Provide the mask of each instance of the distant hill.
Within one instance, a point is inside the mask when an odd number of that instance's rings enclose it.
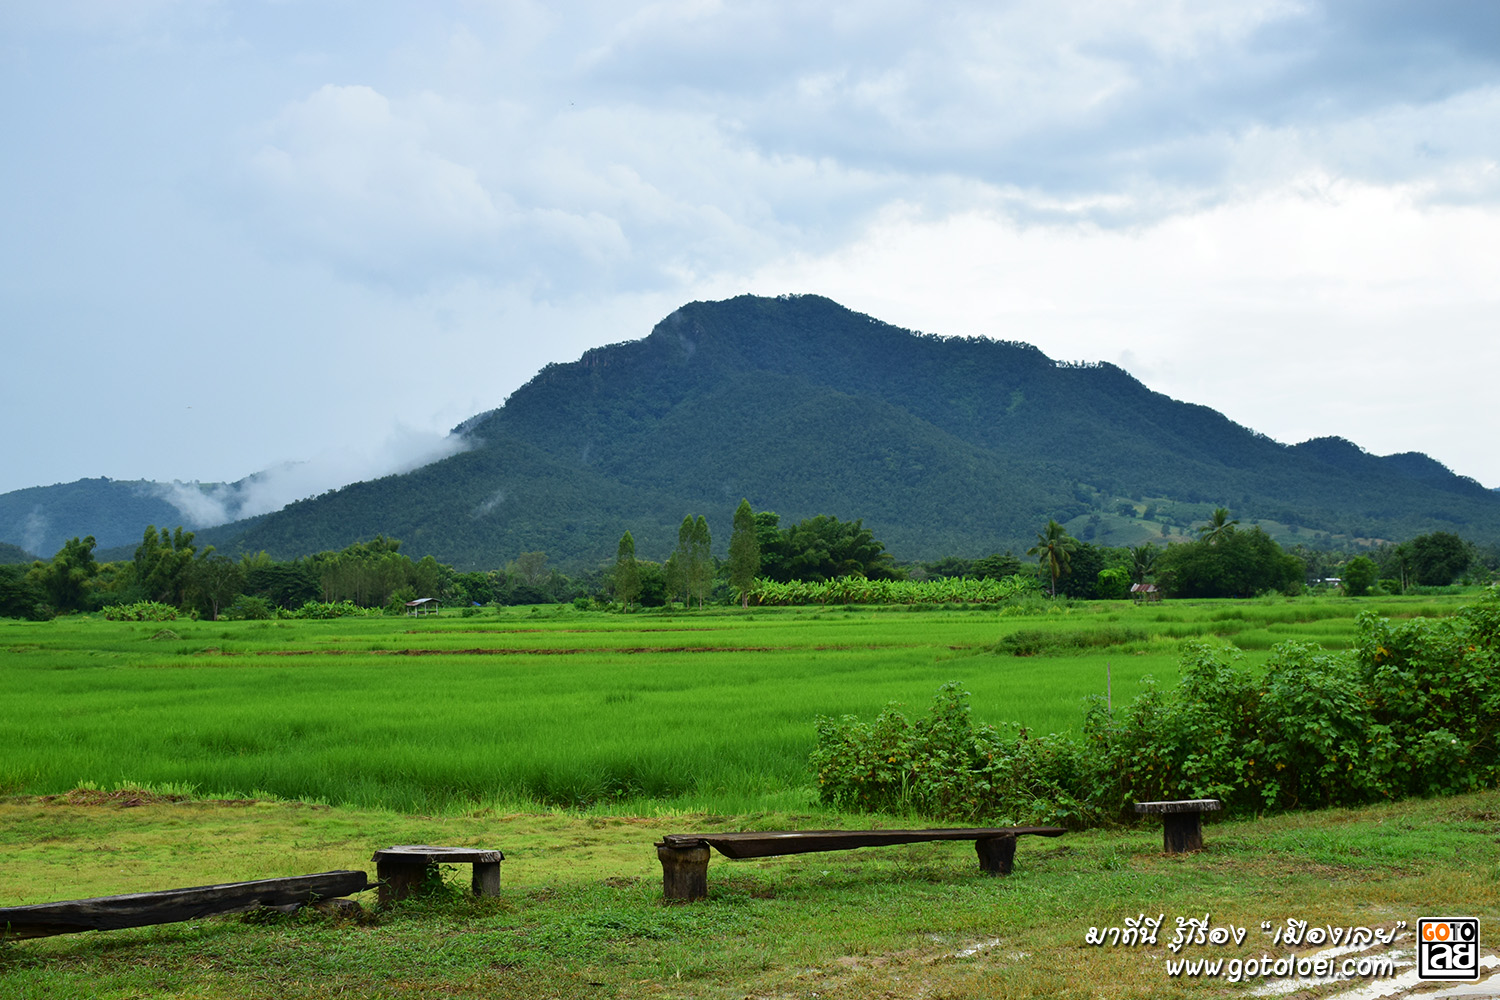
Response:
[[[195,526],[199,520],[192,515],[191,493],[215,490],[219,484],[166,484],[149,481],[125,481],[97,478],[50,486],[28,488],[0,494],[0,541],[16,545],[45,558],[53,556],[71,538],[93,535],[99,548],[139,544],[147,524]],[[180,498],[175,505],[169,497]]]
[[[28,564],[36,560],[35,555],[13,544],[0,542],[0,565]]]
[[[723,552],[733,508],[742,496],[790,521],[823,513],[863,520],[900,560],[1026,548],[1049,516],[1067,523],[1075,533],[1110,545],[1178,537],[1220,505],[1286,540],[1367,543],[1447,529],[1484,543],[1500,540],[1500,496],[1418,454],[1373,457],[1350,442],[1328,437],[1289,447],[1234,423],[1209,408],[1173,401],[1110,364],[1061,364],[1023,343],[914,334],[816,297],[744,298],[684,305],[644,338],[590,350],[576,363],[548,365],[500,407],[457,427],[472,449],[412,472],[359,484],[291,505],[248,526],[228,525],[199,533],[205,541],[287,557],[385,533],[406,540],[408,551],[471,568],[496,566],[524,551],[542,550],[562,566],[596,565],[612,558],[619,535],[631,529],[642,558],[665,557],[684,513],[705,513]]]

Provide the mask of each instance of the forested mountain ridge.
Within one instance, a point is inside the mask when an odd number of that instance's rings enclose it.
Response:
[[[684,514],[706,513],[722,554],[732,511],[741,497],[789,522],[819,514],[861,519],[902,561],[1025,549],[1049,517],[1067,523],[1076,535],[1116,545],[1181,536],[1219,505],[1281,537],[1349,546],[1444,529],[1481,542],[1500,542],[1500,496],[1416,453],[1378,458],[1341,439],[1324,438],[1289,447],[1243,427],[1206,407],[1173,401],[1111,364],[1062,364],[1024,343],[919,334],[893,327],[817,296],[742,298],[682,306],[643,339],[592,349],[573,363],[548,365],[500,406],[456,427],[470,450],[412,472],[346,487],[245,523],[198,532],[225,551],[264,549],[282,559],[382,534],[406,540],[405,550],[465,568],[497,567],[523,551],[546,551],[557,566],[592,566],[611,559],[622,532],[631,530],[642,558],[664,558]]]
[[[1378,459],[1345,442],[1323,440],[1289,448],[1234,423],[1209,408],[1173,401],[1110,364],[1062,365],[1026,343],[916,335],[814,296],[744,298],[687,304],[659,323],[647,338],[589,350],[577,362],[549,365],[498,408],[459,426],[473,450],[405,475],[353,486],[270,515],[233,543],[282,555],[336,546],[379,532],[407,539],[412,550],[463,566],[495,565],[523,550],[544,550],[562,565],[606,561],[623,530],[631,529],[643,557],[666,555],[683,513],[706,513],[725,544],[730,513],[741,496],[790,520],[825,513],[864,520],[900,559],[1024,548],[1049,516],[1120,543],[1189,527],[1216,505],[1314,537],[1318,532],[1358,539],[1397,538],[1458,526],[1478,540],[1500,539],[1500,506],[1494,495],[1420,455]]]
[[[70,537],[92,535],[104,547],[139,541],[147,523],[194,524],[168,496],[190,496],[190,491],[215,489],[220,484],[164,484],[146,480],[128,481],[94,478],[56,485],[33,487],[0,494],[0,540],[47,557],[58,550]]]

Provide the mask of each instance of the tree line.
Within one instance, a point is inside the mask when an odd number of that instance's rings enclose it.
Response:
[[[52,559],[0,567],[0,616],[38,619],[136,602],[154,602],[208,618],[258,616],[315,602],[349,602],[361,608],[396,608],[417,597],[436,597],[451,606],[613,602],[623,608],[748,603],[758,581],[821,583],[853,576],[871,580],[1004,579],[1026,571],[1027,564],[1012,552],[900,565],[862,521],[820,515],[783,526],[777,512],[755,510],[743,499],[734,513],[726,559],[714,557],[711,529],[703,514],[684,516],[675,547],[659,561],[639,558],[631,532],[622,535],[614,563],[569,576],[550,566],[544,552],[525,552],[495,570],[460,572],[428,555],[415,560],[401,551],[401,541],[381,536],[340,549],[280,562],[262,552],[233,559],[196,543],[193,531],[148,527],[131,560],[97,562],[93,537],[69,539]],[[1434,532],[1353,555],[1294,548],[1287,552],[1258,527],[1245,528],[1222,506],[1193,531],[1192,541],[1110,548],[1074,537],[1058,521],[1050,519],[1026,554],[1036,560],[1030,567],[1050,594],[1080,599],[1115,599],[1127,596],[1133,584],[1151,583],[1169,597],[1241,597],[1270,592],[1295,593],[1306,585],[1333,579],[1352,596],[1491,579],[1497,558],[1449,532]]]

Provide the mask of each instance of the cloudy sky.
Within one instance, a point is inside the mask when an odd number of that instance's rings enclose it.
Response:
[[[372,0],[7,0],[0,8],[0,310],[5,438],[0,491],[89,477],[225,481],[277,466],[283,491],[311,492],[439,455],[448,428],[499,403],[547,362],[575,360],[587,347],[637,338],[686,300],[811,291],[912,330],[1028,341],[1058,360],[1111,360],[1160,392],[1210,406],[1285,443],[1339,434],[1380,455],[1417,449],[1490,486],[1500,486],[1495,385],[1500,353],[1500,5],[1486,0],[902,2],[387,2]]]

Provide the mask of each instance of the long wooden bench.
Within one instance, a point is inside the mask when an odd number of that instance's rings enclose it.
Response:
[[[367,874],[362,871],[335,871],[303,876],[271,879],[0,908],[0,939],[23,939],[95,930],[118,929],[176,922],[261,908],[292,908],[331,900],[368,889]]]
[[[707,897],[707,868],[711,847],[732,860],[938,841],[973,840],[983,872],[1000,875],[1012,872],[1017,837],[1027,835],[1058,837],[1067,831],[1060,827],[1022,826],[995,828],[941,828],[933,829],[850,831],[844,830],[741,832],[705,834],[669,834],[655,845],[662,865],[664,896],[672,900],[693,900]]]

